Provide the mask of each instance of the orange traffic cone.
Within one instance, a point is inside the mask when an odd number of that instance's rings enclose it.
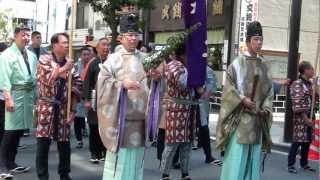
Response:
[[[319,156],[320,150],[320,120],[315,120],[314,137],[314,138],[310,146],[308,157],[309,160],[314,160],[319,161],[320,159],[320,154]]]

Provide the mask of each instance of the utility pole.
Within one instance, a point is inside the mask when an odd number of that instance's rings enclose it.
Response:
[[[288,63],[287,76],[291,81],[292,82],[296,80],[297,78],[298,73],[299,53],[299,44],[300,28],[301,12],[301,8],[302,0],[292,0],[291,8],[290,25],[290,33],[289,46]],[[291,142],[292,140],[293,128],[293,121],[292,102],[290,94],[290,87],[291,83],[287,86],[286,95],[286,109],[285,113],[284,134],[284,141],[287,142]]]
[[[227,59],[227,64],[228,66],[231,62],[232,53],[231,55],[233,42],[232,40],[233,30],[233,23],[234,11],[234,7],[236,3],[233,1],[231,1],[231,3],[229,7],[230,8],[229,12],[231,12],[228,18],[227,19],[229,20],[228,25],[228,29],[227,33],[228,32],[227,36],[228,40],[228,44]]]
[[[46,33],[46,43],[50,42],[49,41],[49,36],[48,38],[49,34],[49,19],[50,5],[49,0],[46,2],[48,3],[47,6],[47,20],[46,24],[47,22]]]
[[[144,9],[143,11],[145,24],[144,31],[144,36],[143,41],[145,45],[149,46],[150,38],[150,34],[149,36],[150,30],[150,9]]]

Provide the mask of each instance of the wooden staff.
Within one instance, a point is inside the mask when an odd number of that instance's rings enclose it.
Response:
[[[72,25],[68,27],[70,27],[69,46],[69,58],[74,59],[73,49],[72,46],[73,38],[76,22],[76,16],[77,4],[77,0],[72,0],[71,11],[71,18],[70,25]],[[67,104],[67,120],[71,119],[70,118],[71,103],[72,83],[72,69],[69,73],[68,78],[68,92],[67,97],[68,95]]]
[[[316,89],[316,83],[318,82],[319,76],[318,77],[319,70],[318,66],[320,59],[320,35],[318,35],[317,48],[316,57],[314,67],[315,71],[315,75],[316,77],[313,84],[312,98],[311,111],[311,118],[313,118],[314,107],[315,105]]]

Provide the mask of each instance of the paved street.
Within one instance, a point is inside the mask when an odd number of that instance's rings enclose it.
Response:
[[[103,164],[94,165],[88,162],[89,153],[88,152],[88,138],[85,138],[85,146],[82,150],[75,149],[75,140],[73,137],[72,148],[72,170],[71,174],[74,180],[101,180],[102,176]],[[262,176],[262,180],[315,180],[318,173],[303,172],[299,169],[299,174],[293,175],[286,172],[286,156],[278,153],[272,153],[266,162],[265,171]],[[204,156],[201,149],[196,151],[192,151],[191,164],[191,169],[190,174],[194,180],[218,180],[219,178],[221,168],[213,165],[208,165],[204,163]],[[17,158],[17,162],[22,165],[27,165],[31,166],[31,172],[25,174],[17,175],[15,180],[36,180],[35,165],[35,159],[36,143],[33,137],[22,138],[22,144],[26,144],[28,148],[19,151]],[[147,151],[145,163],[145,171],[144,180],[158,180],[161,175],[158,168],[159,163],[156,159],[156,153],[155,148],[149,148]],[[56,144],[52,143],[49,164],[50,174],[51,180],[59,180],[57,173],[57,158]],[[179,171],[173,169],[172,174],[173,179],[179,179],[180,175]],[[316,168],[316,163],[312,161],[311,165]],[[214,154],[218,156],[216,151]]]

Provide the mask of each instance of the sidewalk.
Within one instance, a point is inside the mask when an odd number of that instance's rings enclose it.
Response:
[[[274,144],[274,148],[278,150],[285,151],[287,152],[289,148],[290,144],[283,141],[284,125],[284,113],[273,113],[273,123],[271,129],[271,137]],[[209,122],[210,134],[213,140],[214,138],[215,140],[216,129],[218,118],[218,114],[209,114]]]

